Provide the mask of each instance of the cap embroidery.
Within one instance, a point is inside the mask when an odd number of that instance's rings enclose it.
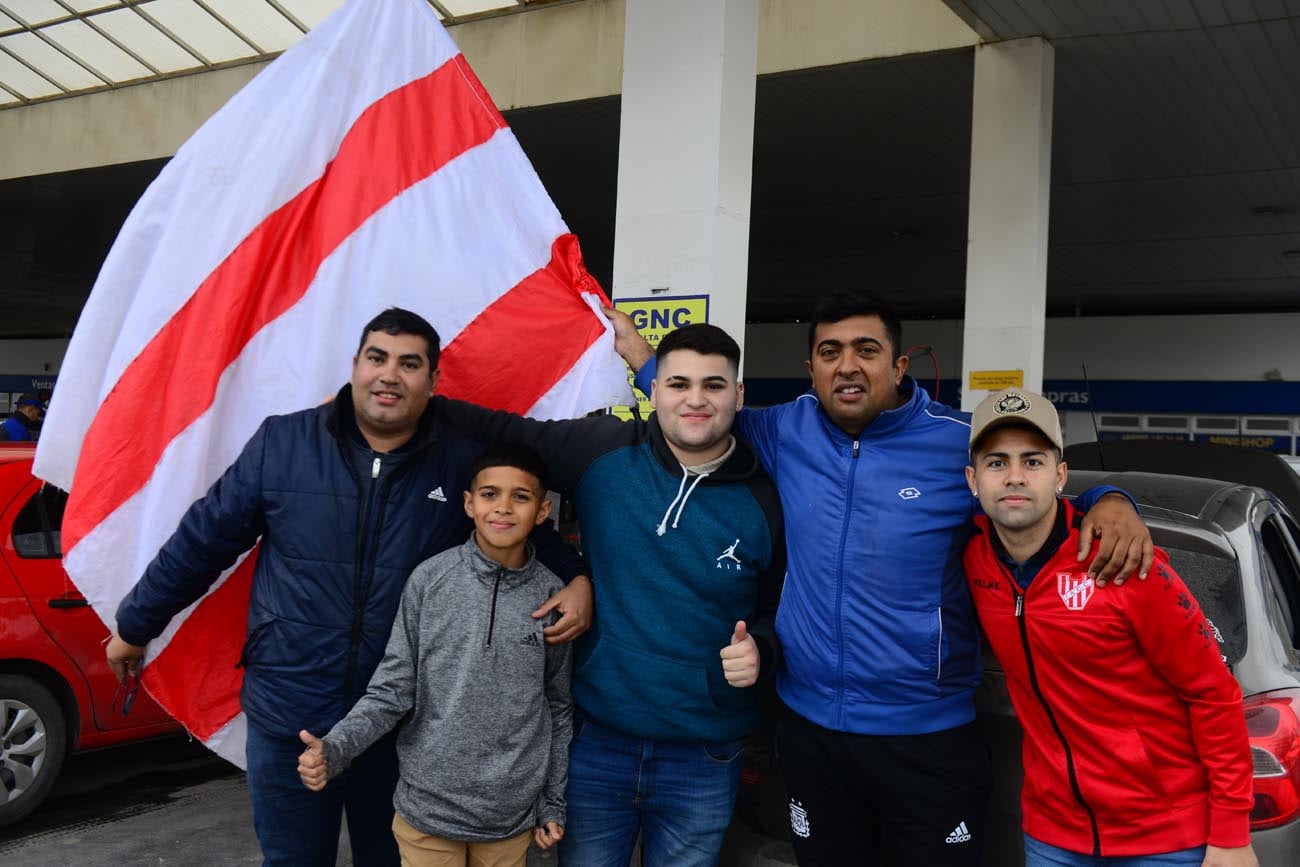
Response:
[[[993,409],[996,414],[1023,414],[1028,412],[1031,407],[1030,401],[1023,395],[1014,391],[1005,395],[995,402]]]

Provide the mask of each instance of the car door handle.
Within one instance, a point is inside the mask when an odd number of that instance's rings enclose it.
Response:
[[[49,607],[53,609],[68,609],[84,607],[89,605],[88,601],[84,598],[72,598],[64,597],[60,598],[50,599],[48,603]]]

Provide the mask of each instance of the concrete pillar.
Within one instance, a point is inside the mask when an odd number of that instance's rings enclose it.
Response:
[[[972,410],[991,388],[1002,388],[1020,371],[1023,388],[1038,391],[1042,388],[1048,239],[1054,51],[1049,42],[1038,37],[976,46],[975,63],[962,390],[962,409]],[[1005,377],[986,375],[995,372],[1010,373]]]
[[[627,0],[624,49],[613,287],[615,298],[708,296],[708,319],[744,343],[759,0]]]

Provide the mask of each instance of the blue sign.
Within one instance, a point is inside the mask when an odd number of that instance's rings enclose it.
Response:
[[[44,375],[0,375],[0,392],[33,392],[42,390],[53,391],[57,377],[46,374]]]
[[[1210,434],[1202,433],[1193,435],[1193,441],[1225,445],[1242,446],[1265,450],[1282,454],[1292,454],[1293,437],[1285,435],[1281,436],[1253,434],[1222,434],[1218,433]]]

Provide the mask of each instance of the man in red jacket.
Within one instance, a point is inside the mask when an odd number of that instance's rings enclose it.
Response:
[[[1005,672],[1012,701],[1024,731],[1022,804],[1027,867],[1171,864],[1222,867],[1256,867],[1250,842],[1249,813],[1252,806],[1252,763],[1238,685],[1223,663],[1213,634],[1195,600],[1159,549],[1150,580],[1099,590],[1077,561],[1079,516],[1060,494],[1067,476],[1058,417],[1051,403],[1036,393],[1009,388],[989,396],[976,408],[971,426],[971,462],[966,476],[985,513],[976,519],[980,531],[965,548],[964,566],[981,625]]]

